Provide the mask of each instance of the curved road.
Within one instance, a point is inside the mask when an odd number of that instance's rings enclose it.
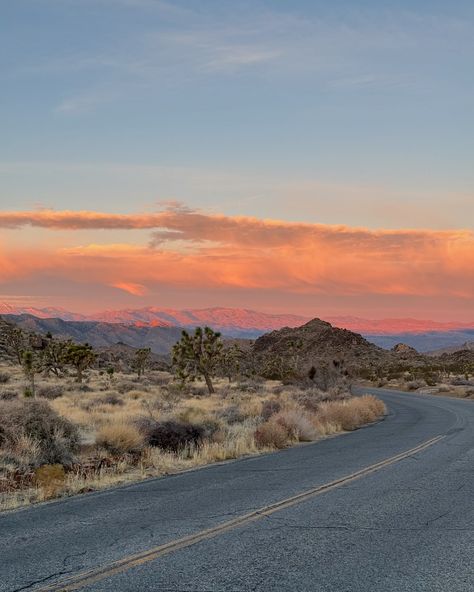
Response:
[[[143,592],[303,591],[458,592],[474,591],[474,402],[446,398],[414,395],[376,389],[362,389],[374,392],[386,402],[390,413],[384,421],[349,434],[263,456],[236,461],[116,489],[55,502],[0,515],[0,591],[69,590]]]

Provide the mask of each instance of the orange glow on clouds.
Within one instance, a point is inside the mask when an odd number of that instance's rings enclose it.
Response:
[[[146,245],[128,244],[95,244],[59,249],[43,244],[32,250],[4,246],[0,255],[0,284],[41,274],[84,283],[112,286],[139,297],[162,286],[214,289],[274,290],[275,301],[283,298],[282,294],[371,295],[383,294],[424,297],[441,296],[452,300],[474,298],[474,235],[473,231],[393,230],[379,230],[301,223],[207,214],[178,207],[153,214],[121,215],[96,212],[69,212],[42,210],[29,212],[0,212],[0,227],[20,229],[26,225],[73,231],[79,229],[123,229],[125,238],[127,229],[151,229],[150,243]]]
[[[118,282],[111,284],[111,286],[124,291],[135,296],[141,296],[146,295],[147,291],[146,287],[140,284],[125,282]]]

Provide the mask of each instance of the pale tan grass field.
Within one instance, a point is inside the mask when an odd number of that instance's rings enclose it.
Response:
[[[308,442],[374,421],[385,413],[385,405],[371,395],[349,399],[347,394],[334,394],[335,400],[325,401],[329,394],[283,386],[277,381],[268,381],[249,386],[217,379],[215,395],[206,395],[205,384],[197,383],[188,391],[180,392],[172,382],[172,377],[163,373],[150,373],[139,383],[133,376],[117,373],[111,380],[95,371],[90,371],[83,387],[79,389],[70,376],[62,379],[41,377],[38,381],[38,395],[44,389],[62,387],[62,393],[47,402],[60,415],[79,427],[80,445],[73,466],[56,470],[54,484],[35,485],[33,481],[23,487],[0,488],[0,509],[8,509],[51,498],[110,487],[114,485],[172,473],[207,464],[271,451],[301,442]],[[149,444],[141,426],[144,422],[172,422],[207,430],[208,434],[197,444],[187,444],[178,450],[170,451]],[[33,466],[39,443],[24,435],[15,443],[16,449],[0,450],[0,478],[13,474],[15,459],[21,459],[24,466]],[[3,391],[14,391],[22,400],[25,383],[21,370],[17,366],[0,367],[11,376],[8,383],[0,386],[0,399]]]

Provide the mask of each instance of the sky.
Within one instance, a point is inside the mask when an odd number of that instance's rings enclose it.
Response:
[[[468,1],[382,0],[82,0],[19,0],[3,3],[0,36],[0,300],[42,306],[60,306],[80,312],[147,306],[188,308],[227,306],[319,316],[347,314],[376,318],[409,317],[474,321],[474,80],[474,4]]]

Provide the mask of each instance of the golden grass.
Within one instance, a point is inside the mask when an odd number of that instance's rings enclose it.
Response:
[[[116,421],[103,426],[97,431],[96,438],[96,444],[115,454],[138,453],[144,446],[144,437],[134,425],[120,421]]]
[[[82,445],[74,468],[66,471],[63,481],[56,480],[53,488],[40,482],[33,486],[0,492],[0,510],[12,508],[62,495],[66,496],[176,472],[207,464],[283,448],[299,441],[310,441],[346,430],[350,430],[372,421],[385,412],[385,406],[373,396],[323,402],[318,394],[305,393],[295,387],[283,387],[278,381],[270,381],[257,385],[251,390],[240,390],[238,382],[230,384],[225,380],[217,380],[215,395],[204,395],[204,384],[196,383],[196,395],[167,389],[165,373],[151,373],[141,384],[128,375],[118,373],[110,380],[95,371],[91,371],[86,381],[87,391],[79,390],[71,379],[42,378],[39,384],[48,385],[61,384],[64,388],[64,394],[48,402],[58,413],[80,427]],[[137,426],[141,417],[156,421],[179,421],[197,425],[214,425],[214,432],[199,445],[185,447],[177,452],[167,452],[146,444],[144,435]],[[24,381],[20,368],[9,367],[5,369],[11,377],[7,387],[22,394]],[[18,441],[18,453],[26,465],[34,453],[35,441]],[[264,406],[275,410],[266,422],[262,417]],[[302,396],[315,398],[306,409]],[[0,449],[0,477],[4,466]],[[96,465],[97,458],[104,461]]]

